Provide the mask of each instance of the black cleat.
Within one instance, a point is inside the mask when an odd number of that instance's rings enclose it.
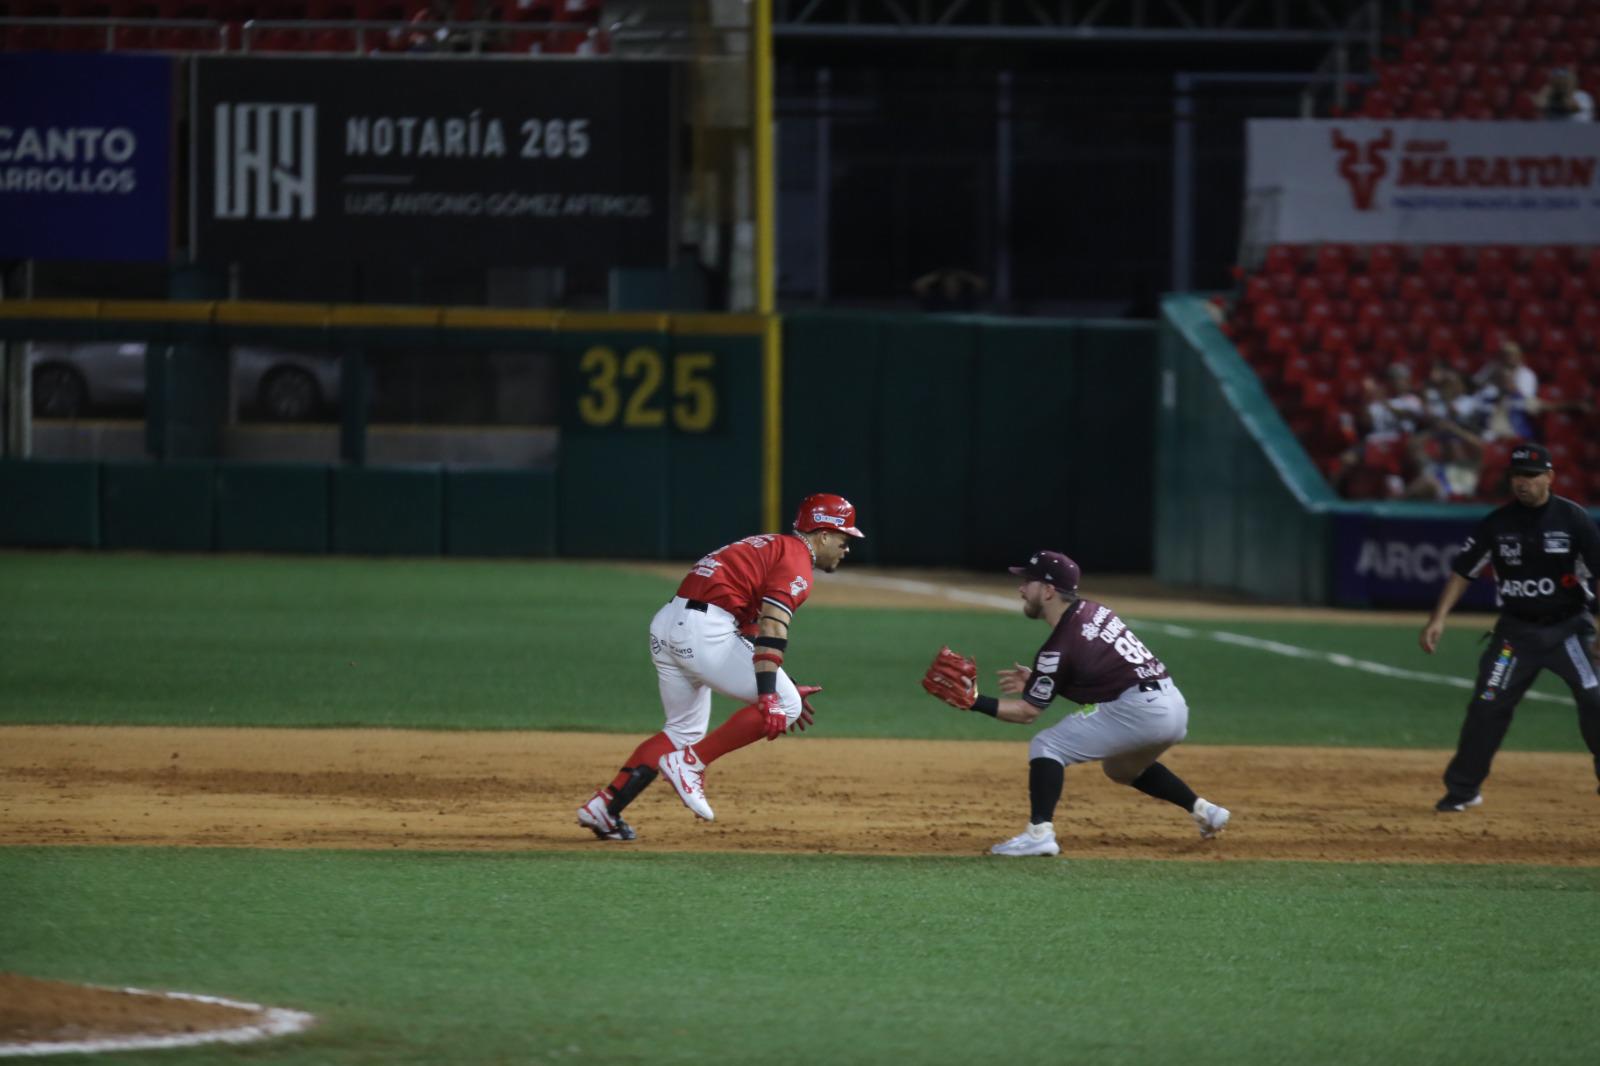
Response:
[[[615,817],[615,828],[608,832],[597,832],[597,838],[604,840],[627,841],[635,840],[637,835],[634,829],[620,817]]]
[[[1436,811],[1442,813],[1450,813],[1463,812],[1470,808],[1480,806],[1483,801],[1481,793],[1467,798],[1462,798],[1448,794],[1438,801],[1435,806]]]

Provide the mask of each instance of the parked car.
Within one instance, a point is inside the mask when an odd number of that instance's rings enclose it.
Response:
[[[141,408],[144,400],[146,343],[138,342],[50,343],[31,343],[28,358],[32,381],[33,414],[42,418],[72,418]],[[302,421],[324,413],[339,402],[340,358],[331,354],[239,346],[231,351],[234,394],[241,411],[274,421]]]

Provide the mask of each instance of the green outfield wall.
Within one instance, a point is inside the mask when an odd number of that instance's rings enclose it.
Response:
[[[691,558],[736,536],[787,522],[795,500],[814,490],[842,492],[857,503],[869,535],[855,556],[860,561],[939,567],[1001,567],[1044,545],[1070,551],[1091,571],[1142,572],[1151,568],[1157,332],[1149,323],[1012,320],[988,317],[818,313],[787,316],[775,332],[754,316],[571,313],[201,302],[36,301],[0,303],[0,336],[14,340],[147,340],[146,462],[0,461],[0,545],[15,546],[372,554]],[[485,349],[553,353],[559,367],[559,456],[548,469],[377,467],[366,462],[367,349],[398,345],[472,354]],[[244,463],[218,459],[228,348],[251,343],[344,353],[340,464]]]
[[[1146,573],[1151,566],[1157,333],[1152,323],[1000,319],[988,317],[825,313],[800,313],[784,316],[784,498],[821,490],[842,492],[858,505],[868,537],[852,554],[856,560],[918,566],[990,568],[1016,562],[1041,546],[1072,553],[1087,570]]]

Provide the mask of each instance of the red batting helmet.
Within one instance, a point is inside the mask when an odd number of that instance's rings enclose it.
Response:
[[[864,538],[864,534],[856,527],[856,509],[849,501],[839,495],[827,493],[816,493],[803,499],[798,508],[793,528],[800,532],[809,532],[819,530],[836,530],[857,538]]]

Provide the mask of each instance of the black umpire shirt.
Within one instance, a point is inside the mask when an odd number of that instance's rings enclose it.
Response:
[[[1593,577],[1600,572],[1600,529],[1584,509],[1570,499],[1552,494],[1542,506],[1532,507],[1513,501],[1491,512],[1477,524],[1451,565],[1455,573],[1470,580],[1488,563],[1494,567],[1503,616],[1536,625],[1549,625],[1594,610]]]

